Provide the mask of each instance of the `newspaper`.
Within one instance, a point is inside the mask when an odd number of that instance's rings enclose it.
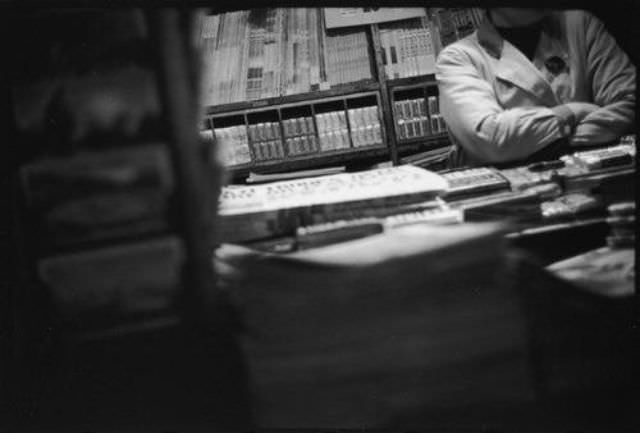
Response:
[[[406,165],[351,173],[344,173],[313,178],[276,182],[270,184],[242,187],[227,187],[222,189],[219,211],[221,216],[293,208],[297,207],[381,199],[391,199],[412,196],[421,196],[423,200],[444,193],[448,186],[447,182],[442,176],[420,168]]]

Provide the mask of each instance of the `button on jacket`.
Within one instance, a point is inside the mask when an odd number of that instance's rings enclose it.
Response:
[[[600,144],[610,142],[634,130],[635,90],[636,68],[597,18],[586,11],[554,11],[544,18],[541,34],[534,57],[530,60],[512,44],[501,36],[486,16],[477,30],[467,37],[445,47],[438,57],[436,72],[439,87],[441,111],[446,121],[453,139],[462,149],[458,162],[472,165],[522,160],[557,140],[567,137],[575,145]],[[591,113],[573,128],[571,102],[585,102],[597,104],[600,108]]]

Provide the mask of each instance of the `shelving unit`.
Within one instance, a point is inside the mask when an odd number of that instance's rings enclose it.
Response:
[[[244,110],[248,110],[272,106],[282,105],[315,99],[331,98],[337,96],[344,96],[356,93],[380,90],[378,82],[372,79],[370,80],[362,80],[358,82],[340,84],[329,89],[297,94],[247,101],[205,107],[205,117],[223,113],[227,113]]]
[[[264,172],[301,169],[344,161],[352,161],[361,157],[388,157],[387,133],[383,125],[383,115],[380,102],[381,96],[378,90],[332,96],[316,96],[316,98],[278,104],[267,105],[247,103],[243,109],[224,112],[220,111],[207,117],[202,125],[210,139],[215,136],[213,131],[228,127],[239,127],[246,131],[246,135],[250,158],[249,162],[229,165],[235,175],[242,176],[258,169]],[[368,109],[369,119],[358,119],[353,117],[354,110]],[[296,123],[297,132],[290,132],[287,126],[291,120]],[[260,143],[269,142],[268,152],[262,152]],[[303,127],[298,127],[300,118],[306,120]],[[233,146],[239,149],[236,142]],[[364,134],[358,132],[364,129]]]
[[[226,164],[234,178],[240,179],[251,172],[265,173],[282,172],[330,165],[388,161],[398,163],[401,156],[449,145],[448,134],[443,121],[438,121],[439,112],[432,112],[427,109],[430,100],[438,96],[434,71],[435,59],[442,46],[463,35],[475,15],[447,9],[428,9],[426,16],[397,22],[364,25],[346,29],[324,30],[324,10],[305,15],[318,17],[318,27],[307,26],[311,33],[318,32],[317,43],[313,48],[319,57],[309,56],[310,62],[317,64],[320,83],[310,84],[308,93],[286,94],[290,89],[280,89],[282,96],[236,102],[206,107],[201,134],[212,143],[216,140],[221,145]],[[336,83],[335,76],[360,77],[368,73],[359,63],[360,72],[353,74],[336,73],[336,65],[352,60],[343,54],[327,54],[327,43],[340,47],[340,39],[355,41],[360,48],[366,35],[371,77],[354,82]],[[373,106],[376,116],[369,121],[376,124],[354,125],[354,119],[349,119],[349,109]],[[421,101],[425,108],[419,112],[399,113],[397,104],[408,100]],[[334,125],[328,132],[322,115],[338,112],[345,118],[341,126]],[[258,32],[258,38],[270,38],[281,43],[284,39],[273,32],[275,27],[270,20],[265,34]],[[308,125],[293,134],[287,125],[299,118],[304,118]],[[265,16],[282,24],[277,25],[289,28],[292,24],[277,13],[267,12]],[[289,39],[280,49],[278,57],[289,48]],[[283,64],[291,66],[291,58],[284,54]],[[306,13],[289,12],[295,20]],[[298,42],[298,49],[305,49],[306,40]],[[255,54],[255,46],[244,49]],[[252,28],[246,34],[255,35]],[[329,73],[335,74],[330,81]]]
[[[411,153],[429,150],[449,144],[447,129],[439,110],[438,89],[434,74],[432,74],[423,76],[398,79],[389,82],[389,96],[393,109],[393,117],[395,121],[396,146],[399,157]]]
[[[17,284],[21,295],[13,300],[24,334],[19,344],[27,344],[54,330],[61,341],[100,341],[114,337],[130,336],[182,327],[224,315],[210,312],[206,305],[218,308],[214,274],[211,268],[211,248],[215,243],[212,227],[218,187],[202,157],[207,151],[190,125],[198,120],[194,78],[195,53],[186,42],[187,32],[177,23],[185,17],[179,11],[152,11],[143,17],[149,29],[149,37],[129,36],[132,43],[148,43],[157,62],[153,68],[138,65],[148,76],[158,80],[158,97],[166,108],[156,119],[164,125],[163,135],[152,141],[141,137],[124,144],[97,146],[90,141],[81,143],[69,153],[53,148],[17,165],[11,181],[15,199],[10,209],[15,230]],[[110,78],[115,96],[124,81],[115,74]],[[129,20],[118,21],[135,36]]]

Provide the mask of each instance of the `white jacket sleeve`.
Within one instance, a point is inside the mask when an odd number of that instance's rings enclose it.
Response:
[[[587,115],[577,126],[571,142],[577,144],[598,144],[612,141],[625,134],[633,132],[635,124],[635,107],[636,69],[626,54],[617,44],[615,40],[607,31],[602,22],[588,12],[584,16],[586,54],[588,73],[592,80],[592,88],[593,100],[601,108]]]
[[[572,115],[571,110],[564,106],[550,108],[542,106],[536,107],[521,107],[504,110],[499,104],[491,84],[478,75],[478,71],[464,52],[451,46],[441,52],[436,65],[436,77],[438,81],[441,111],[448,126],[453,135],[466,152],[483,162],[494,163],[523,159],[562,137],[562,122],[568,121],[567,117]]]

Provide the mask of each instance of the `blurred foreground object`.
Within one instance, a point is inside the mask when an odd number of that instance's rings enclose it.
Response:
[[[179,360],[177,354],[190,353],[214,337],[231,354],[234,347],[228,335],[228,309],[221,308],[210,261],[222,168],[212,147],[201,142],[197,128],[200,116],[198,54],[193,45],[192,24],[196,12],[171,10],[97,9],[28,9],[15,13],[14,28],[35,35],[12,53],[10,73],[14,103],[15,137],[8,145],[16,150],[13,185],[18,197],[14,210],[17,278],[14,286],[15,336],[12,346],[10,401],[17,415],[29,415],[15,420],[28,431],[44,425],[59,429],[98,428],[113,423],[118,428],[166,418],[168,406],[177,431],[187,422],[211,422],[210,416],[174,390],[195,389],[201,401],[218,401],[224,391],[199,388],[188,367],[192,360]],[[227,371],[222,379],[199,373],[212,382],[240,390],[237,367],[234,374]],[[146,405],[133,411],[127,399],[128,384]],[[98,400],[110,408],[111,415],[94,406]],[[202,350],[202,356],[212,362],[213,349]],[[104,382],[114,386],[105,392]]]
[[[242,271],[244,276],[231,272],[228,290],[235,305],[243,311],[242,348],[247,359],[257,425],[263,428],[279,426],[369,428],[394,425],[394,419],[402,420],[408,412],[426,410],[451,410],[528,402],[534,398],[527,367],[525,332],[516,292],[495,272],[504,267],[500,226],[492,224],[469,224],[458,226],[410,225],[358,240],[284,255],[259,254],[238,246],[225,246],[217,252],[217,259]]]

